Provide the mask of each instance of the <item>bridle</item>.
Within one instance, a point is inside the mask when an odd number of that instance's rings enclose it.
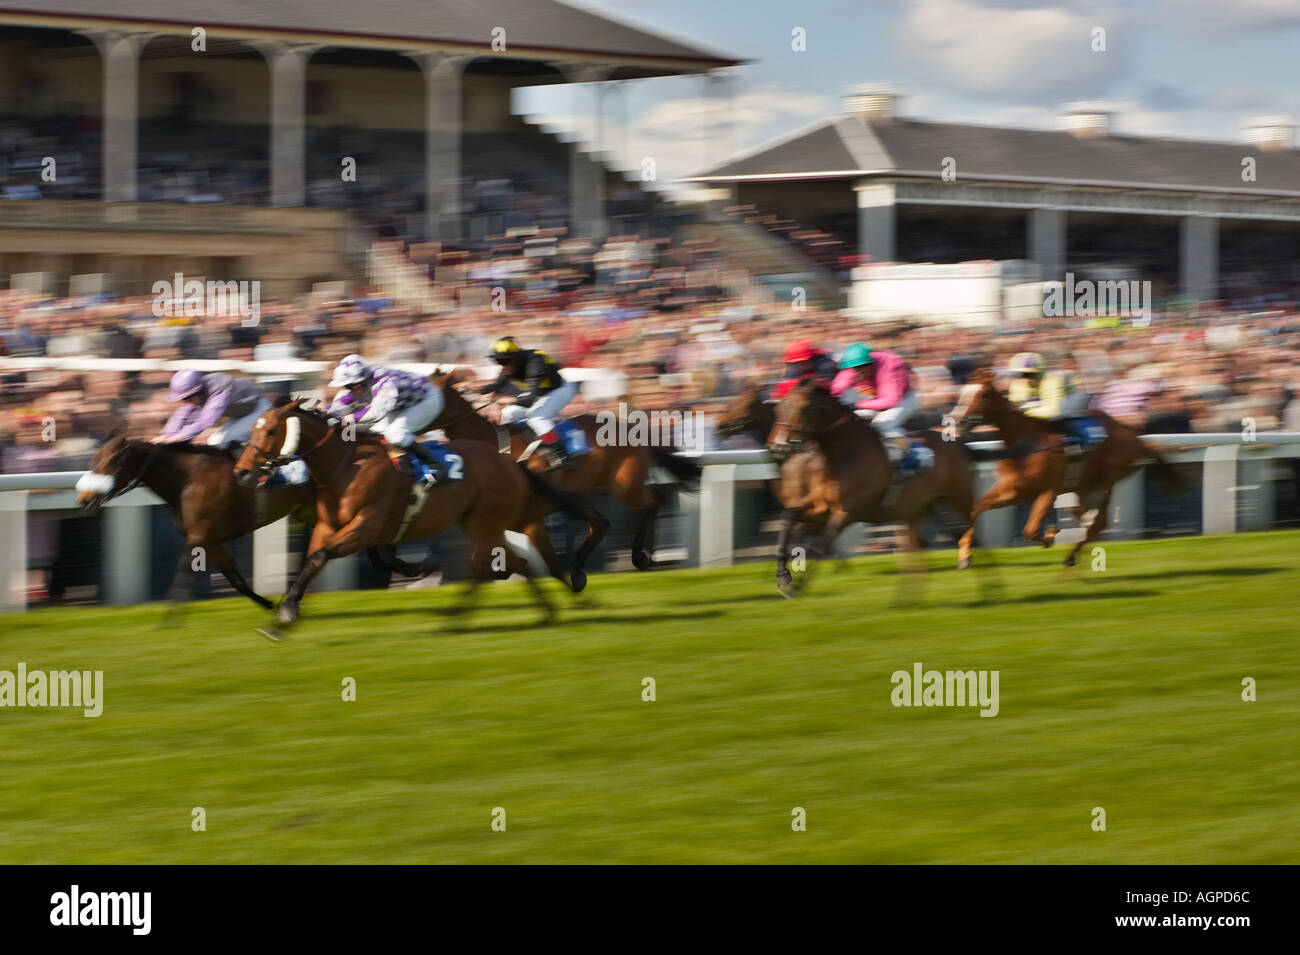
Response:
[[[288,442],[287,434],[285,444],[281,444],[281,453],[273,455],[249,441],[245,446],[245,450],[251,450],[259,459],[257,468],[261,473],[266,474],[273,469],[286,465],[296,457],[307,463],[310,472],[309,457],[321,449],[339,429],[339,419],[328,419],[329,425],[322,437],[309,448],[302,451],[295,450],[289,454],[284,454],[283,449]],[[328,478],[320,482],[312,479],[313,485],[319,489],[331,483],[343,466],[353,456],[350,448],[349,453],[342,456]],[[287,431],[290,421],[298,421],[285,412],[283,418]],[[298,408],[297,412],[306,412],[307,409]]]
[[[110,500],[130,492],[141,484],[149,467],[153,462],[161,449],[161,444],[150,444],[144,463],[139,469],[135,478],[126,485],[120,488],[115,487],[103,496],[100,506],[106,505]],[[131,444],[124,439],[124,448],[130,448]]]

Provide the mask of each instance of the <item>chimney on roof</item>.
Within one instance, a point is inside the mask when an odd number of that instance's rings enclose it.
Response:
[[[1104,137],[1112,132],[1112,120],[1115,110],[1109,104],[1092,101],[1080,101],[1064,104],[1061,109],[1060,120],[1061,128],[1072,133],[1077,137],[1082,138]]]
[[[1267,150],[1295,148],[1295,121],[1289,117],[1283,116],[1267,116],[1248,119],[1243,125],[1243,141]]]
[[[845,94],[842,101],[844,113],[857,117],[865,122],[890,122],[897,114],[904,93],[898,88],[889,84],[870,84],[852,87]]]

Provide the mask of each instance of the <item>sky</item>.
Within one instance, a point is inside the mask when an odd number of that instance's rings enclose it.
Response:
[[[1246,118],[1267,115],[1300,116],[1300,0],[1069,0],[718,0],[565,0],[571,4],[633,22],[752,62],[732,70],[728,83],[708,85],[699,77],[647,79],[618,84],[623,90],[607,95],[603,146],[627,166],[652,156],[660,182],[698,172],[731,154],[792,133],[837,113],[844,90],[858,83],[892,83],[904,92],[902,113],[920,118],[1055,129],[1060,103],[1096,99],[1114,106],[1116,130],[1124,133],[1238,140]],[[516,111],[546,120],[590,143],[595,137],[593,86],[522,89],[516,93]],[[802,29],[806,50],[793,50],[794,30]],[[1095,51],[1099,29],[1104,30],[1104,50]],[[730,86],[730,101],[717,90]]]

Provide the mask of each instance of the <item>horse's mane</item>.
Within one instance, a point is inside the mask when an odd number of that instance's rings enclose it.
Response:
[[[214,446],[194,444],[190,442],[179,442],[154,445],[149,440],[124,438],[124,444],[136,450],[149,451],[156,448],[157,453],[171,452],[194,455],[229,457],[226,451]]]

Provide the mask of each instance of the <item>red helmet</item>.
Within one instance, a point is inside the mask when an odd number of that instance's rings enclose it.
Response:
[[[817,351],[812,341],[808,339],[799,339],[789,343],[784,352],[783,359],[784,363],[791,363],[807,361],[816,357]]]

